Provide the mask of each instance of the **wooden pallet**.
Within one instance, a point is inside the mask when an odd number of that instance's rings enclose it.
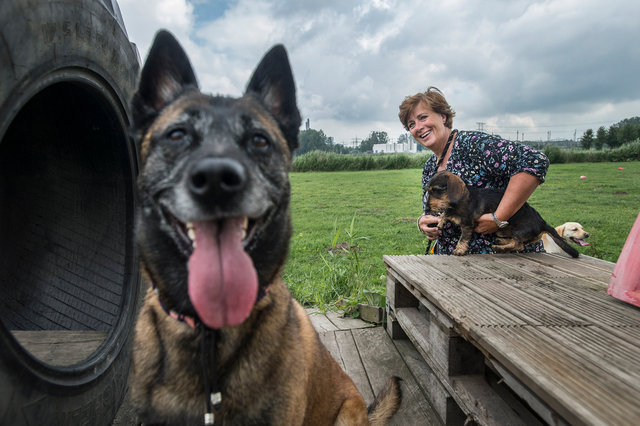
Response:
[[[388,272],[387,291],[388,313],[387,330],[394,339],[408,336],[434,373],[429,379],[433,388],[432,403],[445,424],[459,424],[469,416],[481,424],[635,424],[640,416],[640,372],[637,362],[640,357],[640,310],[606,295],[606,286],[614,264],[583,256],[575,260],[562,255],[542,254],[519,254],[514,255],[422,256],[384,256]]]

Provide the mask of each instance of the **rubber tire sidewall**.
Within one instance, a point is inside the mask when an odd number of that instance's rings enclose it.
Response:
[[[1,0],[0,5],[0,141],[22,107],[39,91],[59,81],[73,81],[90,87],[104,98],[118,117],[124,132],[128,132],[131,121],[129,101],[134,92],[139,72],[139,57],[135,47],[129,41],[116,5],[109,0],[105,4],[97,0]],[[4,326],[0,323],[0,424],[14,425],[33,424],[78,425],[110,425],[126,393],[135,318],[138,306],[143,296],[133,238],[127,242],[126,281],[124,285],[119,318],[103,344],[90,358],[74,366],[54,368],[39,362],[23,349]],[[138,165],[137,149],[128,136],[130,181],[134,184]],[[134,210],[136,203],[134,187],[129,200]],[[127,211],[128,219],[133,225],[134,211]]]

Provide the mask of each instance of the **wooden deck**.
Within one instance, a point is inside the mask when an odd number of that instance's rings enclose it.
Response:
[[[533,254],[446,256],[384,256],[388,271],[387,294],[389,319],[386,326],[393,337],[409,337],[431,368],[432,403],[446,424],[459,424],[469,417],[481,424],[565,424],[636,425],[640,415],[640,309],[608,296],[605,290],[615,264],[583,256],[575,260],[563,255]]]
[[[342,318],[337,312],[330,312],[325,315],[313,310],[307,310],[309,316],[323,343],[342,368],[352,379],[368,405],[373,401],[374,397],[382,388],[388,378],[395,375],[402,378],[401,386],[403,393],[403,401],[400,409],[393,418],[390,424],[399,426],[424,425],[441,425],[440,420],[431,406],[427,397],[429,389],[424,387],[426,380],[419,380],[430,375],[428,366],[409,340],[391,340],[383,327],[372,325],[356,319]]]

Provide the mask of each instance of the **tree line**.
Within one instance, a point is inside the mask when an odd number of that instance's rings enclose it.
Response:
[[[580,140],[581,145],[583,149],[591,149],[602,150],[604,146],[611,148],[616,148],[630,142],[634,141],[640,137],[640,117],[634,117],[625,119],[609,127],[608,129],[603,126],[599,127],[594,134],[593,129],[587,129],[584,133]]]
[[[373,151],[373,146],[377,144],[389,144],[391,140],[386,131],[371,131],[367,138],[361,141],[357,147],[348,147],[334,142],[334,138],[326,135],[322,130],[309,129],[299,132],[299,148],[293,153],[296,157],[314,151],[330,152],[340,154],[352,154],[369,153]],[[591,129],[586,130],[580,140],[580,144],[583,149],[591,149],[602,150],[605,146],[612,149],[616,148],[640,138],[640,117],[634,117],[625,119],[607,128],[601,126],[595,132]],[[411,137],[406,133],[399,136],[397,143],[408,143]],[[542,148],[548,144],[523,142],[537,148]],[[418,151],[422,151],[422,146],[418,144]]]
[[[371,152],[374,144],[385,144],[390,143],[390,139],[386,131],[372,131],[366,139],[362,140],[360,144],[356,147],[348,147],[334,142],[334,138],[326,135],[322,130],[310,129],[299,132],[299,146],[293,154],[297,156],[305,154],[312,151],[319,151],[336,153],[341,154],[354,154]]]

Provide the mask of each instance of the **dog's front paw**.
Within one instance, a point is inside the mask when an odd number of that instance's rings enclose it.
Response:
[[[468,250],[460,248],[456,248],[452,253],[453,255],[460,256],[464,256]]]

